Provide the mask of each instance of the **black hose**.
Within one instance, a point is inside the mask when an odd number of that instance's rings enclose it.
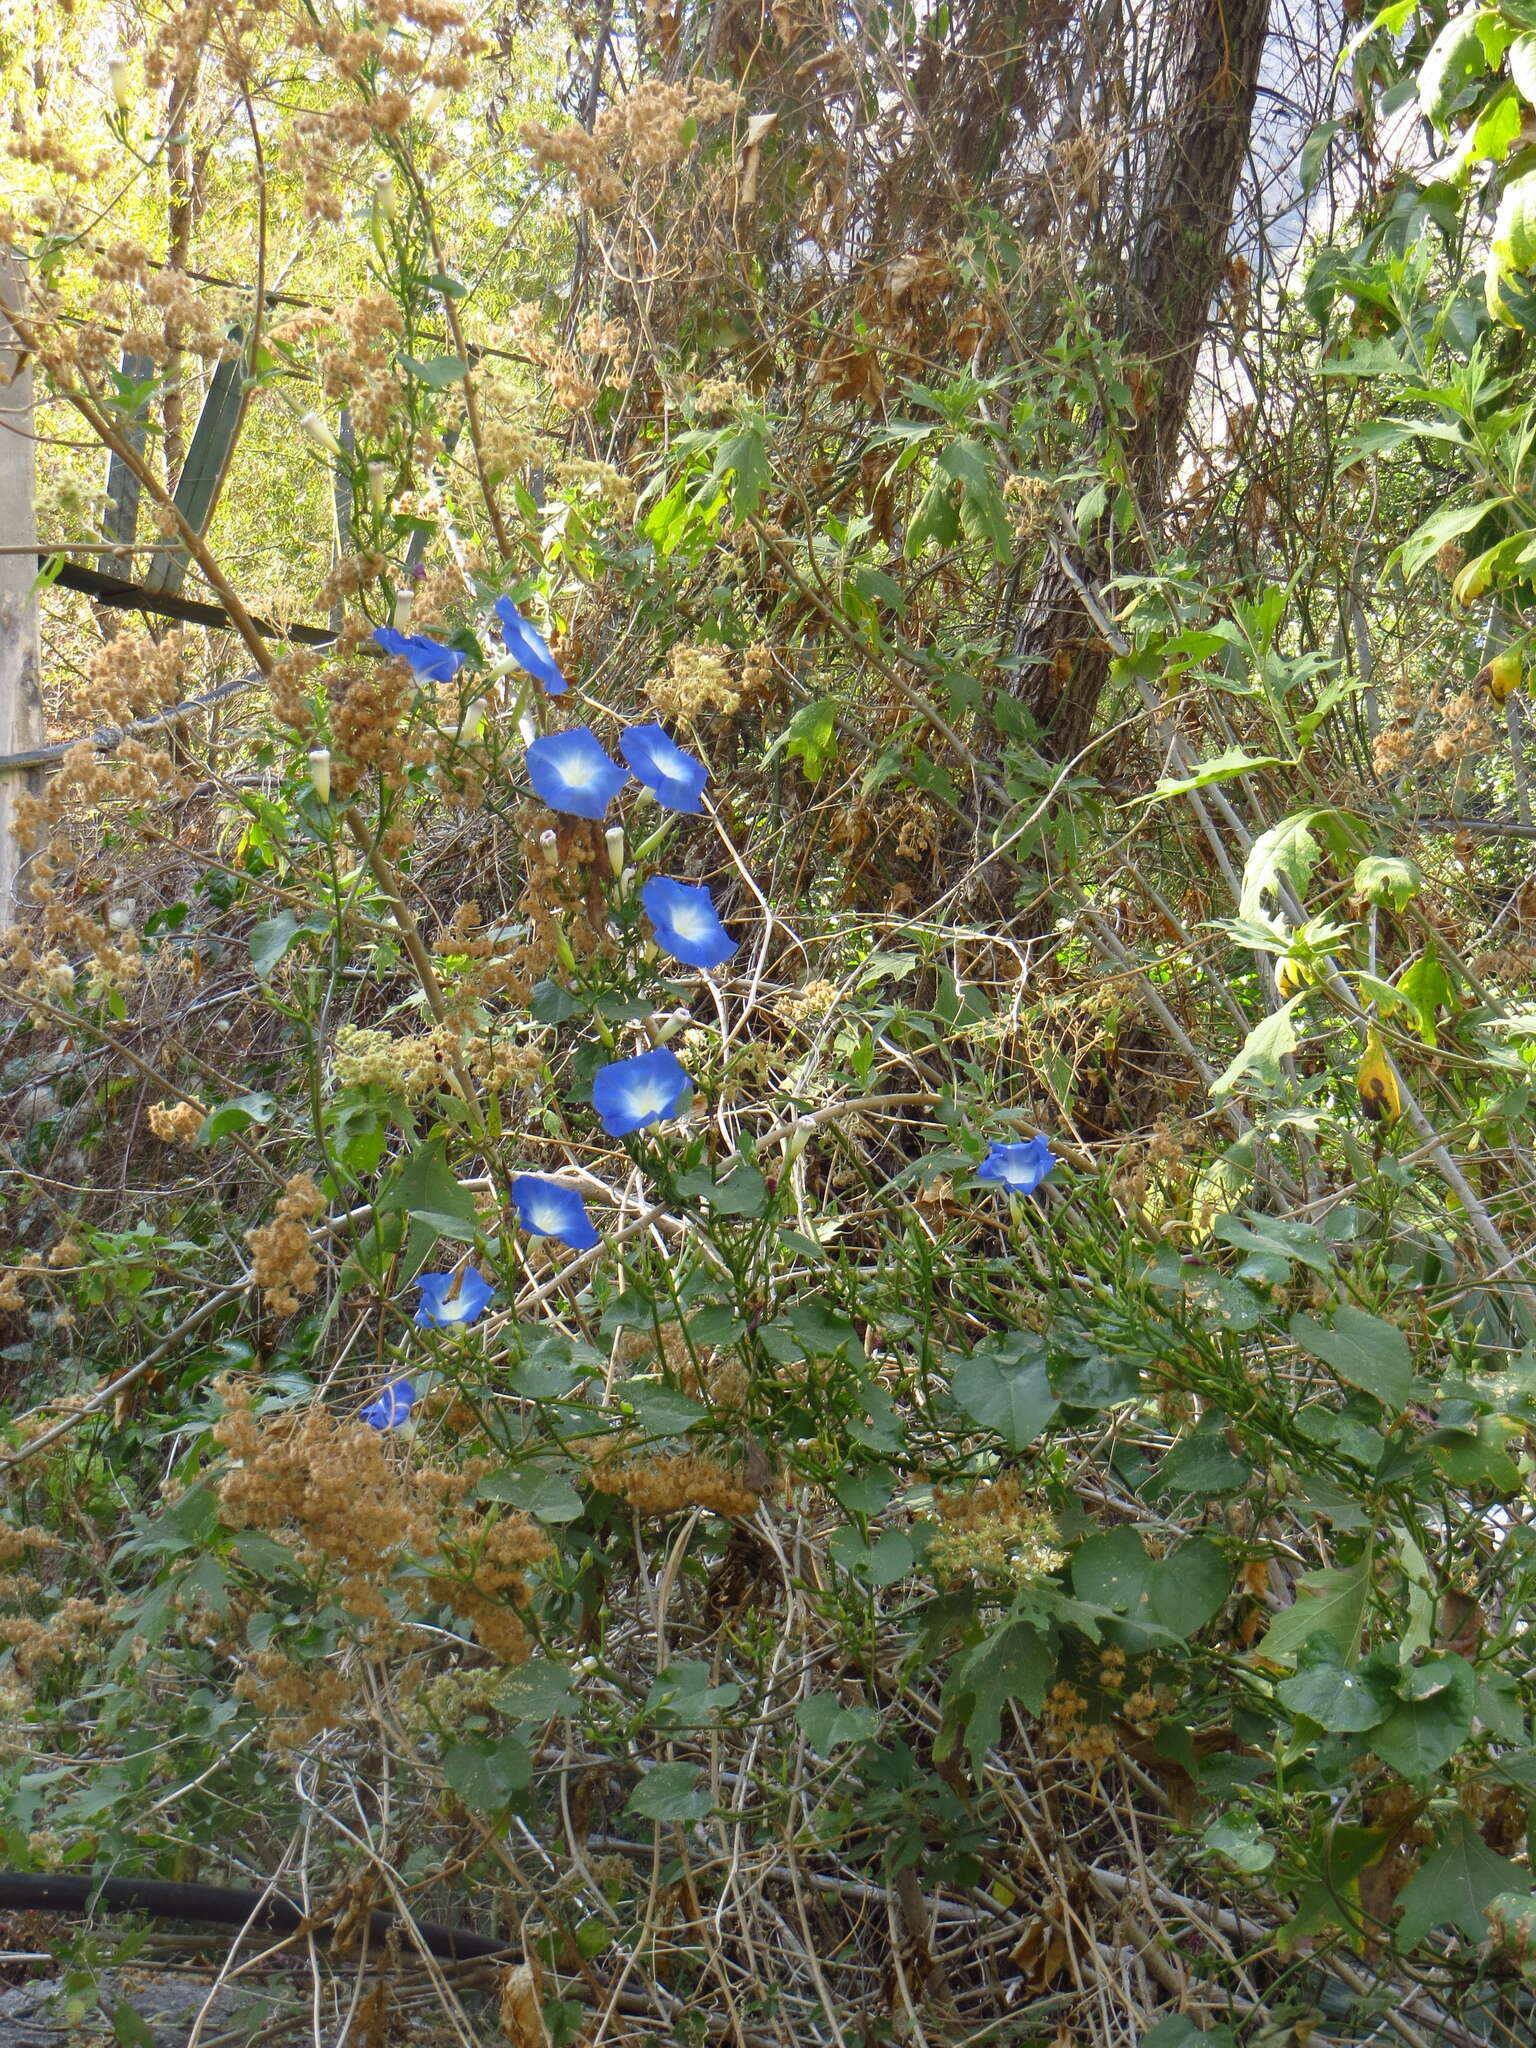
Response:
[[[287,1933],[305,1926],[306,1915],[298,1904],[281,1894],[203,1884],[136,1878],[99,1878],[86,1874],[0,1872],[0,1909],[79,1914],[98,1911],[141,1912],[157,1919],[252,1926]],[[394,1933],[412,1927],[415,1941],[435,1957],[457,1960],[513,1954],[504,1940],[459,1928],[403,1920],[393,1912],[377,1909],[369,1914],[370,1943],[381,1946]],[[323,1940],[328,1930],[318,1923],[312,1930]]]

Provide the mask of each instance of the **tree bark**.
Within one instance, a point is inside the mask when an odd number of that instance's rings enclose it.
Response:
[[[5,551],[0,553],[0,757],[39,745],[43,728],[37,607],[33,587],[37,571],[34,478],[36,435],[32,375],[5,316],[6,305],[20,306],[26,271],[19,253],[0,246],[0,540]],[[12,827],[15,798],[39,782],[39,771],[0,768],[0,930],[22,910],[21,857]]]
[[[1225,269],[1234,200],[1247,147],[1271,0],[1186,0],[1183,44],[1158,122],[1164,141],[1133,247],[1130,303],[1121,334],[1129,366],[1141,390],[1141,411],[1126,443],[1127,476],[1145,519],[1155,523],[1165,504],[1215,292]],[[1041,732],[1042,751],[1053,760],[1071,759],[1087,742],[1108,671],[1110,651],[1082,607],[1076,588],[1054,559],[1048,559],[1021,621],[1016,650],[1027,662],[1021,696]],[[1089,547],[1089,569],[1104,566]]]

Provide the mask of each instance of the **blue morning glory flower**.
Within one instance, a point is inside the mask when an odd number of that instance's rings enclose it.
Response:
[[[692,1081],[670,1048],[661,1046],[638,1056],[606,1064],[595,1072],[592,1084],[593,1104],[609,1136],[627,1135],[651,1123],[671,1117]]]
[[[692,885],[662,877],[651,877],[642,888],[642,901],[662,948],[687,965],[706,970],[720,965],[736,951],[739,943],[731,938],[720,920],[708,886]]]
[[[536,795],[553,810],[600,821],[613,798],[630,777],[610,758],[589,728],[584,726],[538,737],[526,749],[527,772]]]
[[[994,1143],[986,1159],[977,1170],[978,1179],[1001,1184],[1013,1193],[1034,1194],[1059,1162],[1045,1137],[1041,1135],[1024,1142]]]
[[[415,1319],[417,1325],[423,1327],[440,1327],[473,1323],[494,1298],[495,1290],[474,1268],[466,1268],[460,1276],[450,1273],[419,1274],[415,1283],[423,1297]],[[456,1284],[457,1292],[450,1295]]]
[[[567,682],[538,629],[522,615],[510,599],[504,597],[495,601],[494,610],[501,624],[507,650],[522,668],[542,684],[549,695],[561,695],[567,690]]]
[[[533,1235],[554,1237],[577,1249],[588,1249],[600,1243],[599,1234],[591,1221],[582,1198],[575,1190],[553,1179],[524,1173],[514,1178],[510,1189],[522,1227]]]
[[[426,636],[405,634],[391,627],[377,627],[372,638],[387,655],[402,657],[408,662],[415,674],[427,680],[442,683],[451,680],[465,661],[465,655],[460,651],[446,647]]]
[[[417,1398],[413,1383],[407,1379],[399,1379],[386,1385],[378,1396],[361,1410],[360,1419],[370,1427],[381,1432],[400,1425],[406,1421]]]
[[[702,794],[710,775],[702,762],[676,745],[659,724],[650,723],[627,728],[620,737],[620,750],[633,772],[664,806],[684,813],[697,814],[703,811]]]

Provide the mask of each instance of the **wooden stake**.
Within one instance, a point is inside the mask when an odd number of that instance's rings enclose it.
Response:
[[[39,746],[43,736],[37,609],[33,588],[37,572],[35,500],[35,438],[32,371],[19,351],[5,311],[20,304],[26,266],[14,251],[0,248],[0,756]],[[38,783],[40,771],[0,771],[0,926],[10,921],[21,910],[20,855],[13,833],[14,801],[22,790]]]

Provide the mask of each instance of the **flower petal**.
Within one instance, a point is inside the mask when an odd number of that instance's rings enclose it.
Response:
[[[541,683],[549,695],[561,695],[567,690],[567,680],[555,662],[547,644],[537,628],[523,616],[510,599],[503,597],[496,601],[494,609],[503,630],[503,638],[508,651],[523,669]]]
[[[1001,1184],[1014,1193],[1034,1194],[1059,1162],[1043,1134],[1027,1141],[993,1144],[986,1159],[977,1170],[977,1179]]]
[[[620,737],[620,752],[637,777],[665,807],[689,814],[700,814],[703,809],[703,790],[710,777],[706,766],[694,756],[679,748],[659,724],[651,723],[627,728]]]
[[[377,645],[388,655],[405,659],[415,674],[431,681],[446,682],[452,679],[467,658],[461,651],[446,647],[424,635],[408,635],[389,627],[375,628],[373,637]]]
[[[417,1397],[413,1383],[407,1379],[400,1379],[387,1384],[373,1401],[363,1408],[359,1419],[376,1430],[383,1431],[399,1425],[407,1419]]]
[[[722,965],[739,948],[720,921],[709,887],[653,876],[643,885],[642,900],[660,946],[683,963],[704,970]]]
[[[600,821],[614,797],[629,779],[627,772],[612,761],[589,728],[584,726],[538,737],[526,749],[526,764],[530,782],[537,796],[554,811]]]
[[[554,1237],[576,1249],[590,1249],[601,1241],[579,1193],[561,1182],[542,1176],[524,1174],[513,1178],[511,1193],[523,1228],[533,1235]]]
[[[496,1289],[471,1266],[459,1274],[449,1273],[420,1274],[415,1283],[421,1294],[421,1303],[414,1320],[420,1327],[441,1327],[474,1322],[493,1299]]]
[[[640,1055],[604,1065],[593,1074],[592,1102],[609,1136],[624,1136],[649,1124],[672,1117],[692,1081],[669,1047],[661,1046]]]

